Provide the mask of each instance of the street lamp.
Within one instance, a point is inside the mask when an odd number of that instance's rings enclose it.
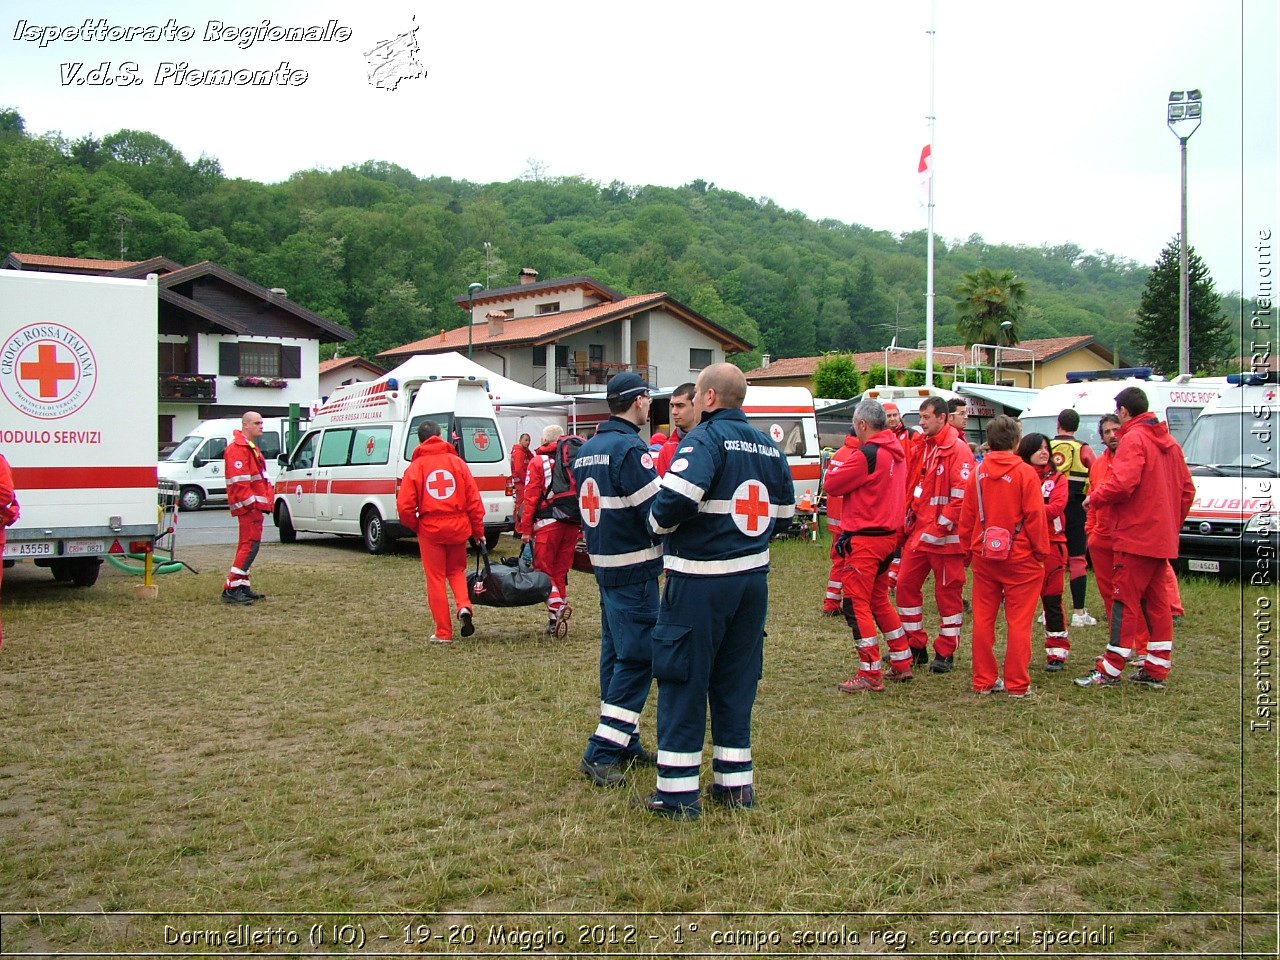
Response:
[[[1187,142],[1199,127],[1202,119],[1202,95],[1199,88],[1185,91],[1172,91],[1169,95],[1167,110],[1167,124],[1180,143],[1181,167],[1181,198],[1179,316],[1179,374],[1190,374],[1190,307],[1188,265],[1187,190]]]
[[[474,297],[476,292],[484,289],[484,285],[478,282],[474,282],[468,285],[468,300],[469,306],[468,329],[468,359],[471,359],[473,350],[474,307]]]
[[[1006,319],[1000,323],[1000,329],[994,349],[995,356],[994,361],[994,385],[1000,386],[1000,371],[999,367],[1001,346],[1010,346],[1009,342],[1013,325],[1012,321]],[[999,342],[1003,340],[1003,345]]]

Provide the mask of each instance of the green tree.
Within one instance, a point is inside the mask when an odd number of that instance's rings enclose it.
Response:
[[[862,389],[862,377],[851,355],[847,354],[830,354],[818,361],[813,378],[813,391],[815,396],[833,399],[849,399],[859,394]]]
[[[1017,279],[1012,270],[1005,268],[997,274],[987,267],[980,267],[976,272],[965,274],[955,288],[958,298],[956,327],[967,348],[977,343],[1013,345],[1020,340],[1020,326],[1026,305],[1027,287],[1025,282]],[[1007,320],[1009,327],[1002,326]]]
[[[1179,373],[1179,308],[1180,258],[1179,239],[1175,236],[1162,251],[1146,282],[1133,330],[1132,347],[1144,363],[1167,375]],[[1231,332],[1212,278],[1200,257],[1191,246],[1188,250],[1188,273],[1190,297],[1190,351],[1192,371],[1212,368],[1228,358],[1231,350]]]

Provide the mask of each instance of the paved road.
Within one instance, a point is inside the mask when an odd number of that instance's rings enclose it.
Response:
[[[197,511],[179,512],[176,528],[177,545],[179,550],[185,546],[197,546],[235,544],[238,539],[238,524],[225,505],[220,507],[206,507]],[[278,531],[269,515],[264,522],[263,543],[279,543]]]

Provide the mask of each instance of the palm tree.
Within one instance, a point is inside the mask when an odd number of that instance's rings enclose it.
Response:
[[[997,274],[987,267],[982,267],[973,273],[966,274],[954,290],[960,299],[957,303],[957,330],[963,338],[966,348],[978,343],[1014,346],[1020,340],[1020,325],[1026,304],[1027,288],[1025,282],[1018,280],[1009,268]]]

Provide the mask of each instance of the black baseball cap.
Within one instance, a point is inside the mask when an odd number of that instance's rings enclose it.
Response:
[[[614,375],[607,384],[606,394],[609,399],[632,399],[650,391],[650,387],[637,373],[627,371]]]

